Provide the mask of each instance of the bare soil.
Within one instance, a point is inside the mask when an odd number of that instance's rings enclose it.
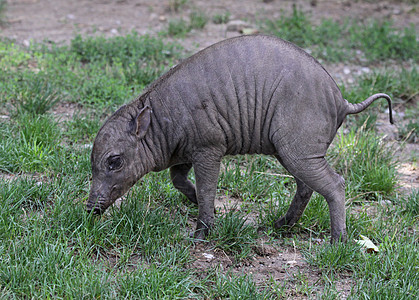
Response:
[[[153,35],[166,28],[169,20],[181,18],[188,19],[190,12],[196,10],[202,11],[210,18],[217,14],[230,13],[230,20],[243,20],[255,29],[257,20],[278,17],[285,12],[289,12],[294,4],[310,14],[315,22],[323,18],[341,19],[347,17],[390,19],[400,28],[414,24],[415,28],[419,29],[418,5],[411,5],[397,1],[301,0],[294,1],[290,0],[244,0],[240,1],[226,0],[190,0],[176,11],[169,4],[176,1],[132,0],[80,0],[76,1],[56,0],[7,0],[6,23],[0,26],[0,36],[16,40],[17,43],[27,46],[33,41],[52,41],[58,43],[68,43],[76,33],[102,35],[109,37],[117,35],[122,35],[134,30],[141,34],[147,33]],[[313,292],[320,292],[323,284],[319,283],[321,275],[304,260],[302,254],[291,245],[272,245],[262,239],[256,250],[257,255],[250,261],[238,265],[233,262],[231,257],[221,251],[214,250],[210,244],[198,244],[191,251],[196,260],[191,267],[204,272],[210,267],[231,267],[234,273],[252,274],[256,282],[261,285],[267,284],[270,280],[275,282],[280,286],[285,283],[294,289],[287,289],[286,297],[299,299],[313,296]],[[215,24],[209,21],[203,30],[195,30],[178,41],[188,52],[194,52],[228,37],[240,35],[238,31],[227,31],[227,24]],[[405,149],[401,156],[403,161],[399,167],[401,185],[406,193],[413,188],[419,188],[419,171],[415,161],[418,157],[418,144],[411,144]],[[338,80],[348,81],[362,71],[360,66],[348,66],[344,64],[326,66]],[[64,103],[55,107],[55,114],[65,119],[71,118],[74,111],[74,105]],[[342,274],[338,286],[343,297],[349,294],[353,281]],[[310,286],[316,287],[311,291],[304,291],[296,279],[303,274]],[[224,210],[237,202],[234,198],[231,202],[217,201],[218,212]]]

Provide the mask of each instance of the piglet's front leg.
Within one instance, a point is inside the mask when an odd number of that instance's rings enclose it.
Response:
[[[194,238],[199,239],[204,239],[207,235],[214,223],[214,202],[216,194],[219,171],[221,158],[215,158],[210,155],[206,155],[205,159],[199,160],[196,161],[193,166],[196,179],[196,185],[198,208],[198,217],[196,229],[194,233]]]

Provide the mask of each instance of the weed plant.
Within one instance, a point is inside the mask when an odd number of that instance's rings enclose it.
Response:
[[[336,274],[345,271],[349,271],[353,272],[358,268],[360,268],[360,264],[363,258],[363,254],[361,250],[361,246],[353,242],[346,244],[340,243],[329,245],[331,244],[324,244],[319,247],[315,247],[309,251],[305,250],[304,255],[309,263],[317,266],[322,272],[326,273],[332,273]]]
[[[28,69],[29,63],[32,58],[31,54],[21,48],[13,42],[9,40],[5,39],[0,39],[0,66],[3,72],[0,73],[2,80],[3,80],[10,76],[10,74],[6,72],[15,69],[20,66]]]
[[[419,138],[419,125],[418,116],[417,116],[412,119],[409,120],[407,124],[399,129],[399,137],[401,140],[405,140],[408,142],[412,143],[416,143],[419,141],[418,136]]]
[[[400,124],[398,134],[399,132],[399,139],[411,143],[417,143],[419,140],[419,102],[414,101],[416,96],[411,96],[409,101],[407,101],[404,112],[405,114],[406,122]],[[418,90],[416,94],[419,94],[419,87]]]
[[[58,157],[57,156],[60,148],[59,144],[60,132],[57,123],[48,116],[43,116],[33,117],[30,115],[20,115],[16,124],[0,124],[0,132],[2,132],[3,140],[0,146],[0,170],[10,173],[22,172],[46,171]]]
[[[397,203],[401,208],[403,212],[412,217],[413,220],[418,219],[419,215],[419,191],[418,189],[414,189],[411,193],[405,197],[404,197]]]
[[[349,181],[359,183],[355,191],[359,193],[368,193],[375,192],[389,194],[394,190],[396,183],[396,173],[394,159],[395,150],[386,146],[382,139],[378,137],[372,132],[365,129],[364,126],[357,130],[353,130],[348,134],[338,136],[336,147],[332,149],[331,158],[336,169]]]
[[[208,17],[201,11],[192,11],[189,16],[189,22],[184,20],[183,18],[169,20],[167,30],[165,33],[165,35],[176,37],[185,37],[191,30],[195,29],[200,30],[204,28],[208,21]]]
[[[183,8],[187,5],[188,1],[189,0],[169,0],[169,7],[171,11],[177,12],[182,8]]]
[[[253,249],[256,245],[257,232],[255,226],[253,225],[246,224],[246,220],[244,215],[233,208],[225,214],[217,218],[214,230],[212,230],[209,239],[215,242],[215,247],[234,255],[237,262],[248,258],[253,254]]]
[[[229,11],[226,11],[226,12],[214,15],[212,18],[212,22],[215,24],[225,24],[229,22],[231,14]]]
[[[18,91],[14,105],[16,109],[16,114],[23,114],[28,113],[34,116],[44,114],[48,111],[59,101],[64,99],[60,95],[57,88],[50,83],[50,75],[42,73],[24,72],[21,78],[18,77],[16,89]]]
[[[169,20],[168,25],[167,31],[167,35],[175,37],[184,37],[188,33],[191,31],[191,27],[188,24],[184,19],[172,19],[174,20]]]
[[[190,13],[190,27],[193,29],[197,29],[199,30],[204,28],[208,21],[208,17],[206,16],[204,12],[200,11],[194,11]]]

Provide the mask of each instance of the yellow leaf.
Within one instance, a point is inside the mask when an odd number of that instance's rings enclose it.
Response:
[[[355,240],[358,244],[362,246],[366,249],[367,253],[378,253],[379,251],[378,247],[374,245],[374,244],[368,237],[361,235],[360,234],[361,240]]]
[[[257,34],[259,31],[257,29],[253,28],[244,28],[241,30],[242,34],[247,35]]]

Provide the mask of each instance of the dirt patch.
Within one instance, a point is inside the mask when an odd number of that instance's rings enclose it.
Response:
[[[82,106],[81,105],[77,103],[60,102],[53,106],[53,115],[55,119],[59,122],[63,122],[72,120],[75,114],[81,110]]]
[[[324,283],[322,281],[322,273],[317,270],[307,263],[300,251],[292,247],[273,245],[267,240],[260,239],[258,245],[255,249],[256,255],[244,262],[235,262],[233,258],[223,251],[216,249],[210,244],[197,244],[191,249],[191,253],[195,260],[190,266],[204,277],[208,275],[208,271],[215,268],[222,270],[230,270],[237,275],[250,275],[258,286],[274,285],[280,288],[286,286],[284,293],[286,298],[301,299],[311,298],[318,293],[322,293]],[[346,298],[350,293],[351,288],[354,284],[353,280],[344,274],[336,285],[336,289],[340,294],[341,297]]]
[[[188,18],[191,11],[200,10],[210,17],[229,11],[231,20],[244,20],[252,22],[266,18],[277,18],[286,11],[290,11],[294,4],[312,15],[313,20],[320,20],[324,18],[339,19],[356,16],[361,19],[371,18],[384,19],[391,19],[397,27],[405,27],[412,23],[419,30],[418,17],[414,6],[390,1],[379,1],[378,3],[357,1],[358,2],[335,0],[295,1],[291,0],[279,1],[267,1],[253,0],[235,1],[231,0],[221,1],[189,0],[175,12],[170,7],[169,3],[174,1],[132,0],[82,0],[76,1],[54,0],[7,0],[6,25],[2,26],[0,36],[15,39],[20,43],[27,44],[31,40],[40,41],[47,40],[57,42],[68,42],[76,33],[87,34],[102,34],[106,36],[112,36],[129,32],[134,29],[141,34],[148,33],[155,33],[165,29],[169,20],[173,18]],[[180,42],[186,46],[198,47],[205,47],[230,35],[226,30],[226,24],[217,25],[210,22],[202,31],[193,32]]]
[[[419,171],[418,166],[414,163],[402,163],[398,166],[397,170],[399,174],[399,179],[402,184],[403,188],[408,190],[419,189]]]
[[[213,245],[200,243],[195,245],[191,250],[191,254],[195,259],[191,267],[206,275],[208,271],[214,268],[231,269],[233,273],[239,275],[247,274],[252,276],[254,281],[261,286],[265,286],[269,281],[277,283],[281,286],[284,281],[292,281],[295,275],[300,272],[305,274],[310,273],[315,273],[304,259],[302,255],[294,249],[275,247],[269,244],[265,244],[262,239],[255,250],[257,254],[248,260],[239,262],[235,262],[233,257],[230,256],[222,250],[214,249]],[[314,279],[315,282],[319,277],[317,273]]]

